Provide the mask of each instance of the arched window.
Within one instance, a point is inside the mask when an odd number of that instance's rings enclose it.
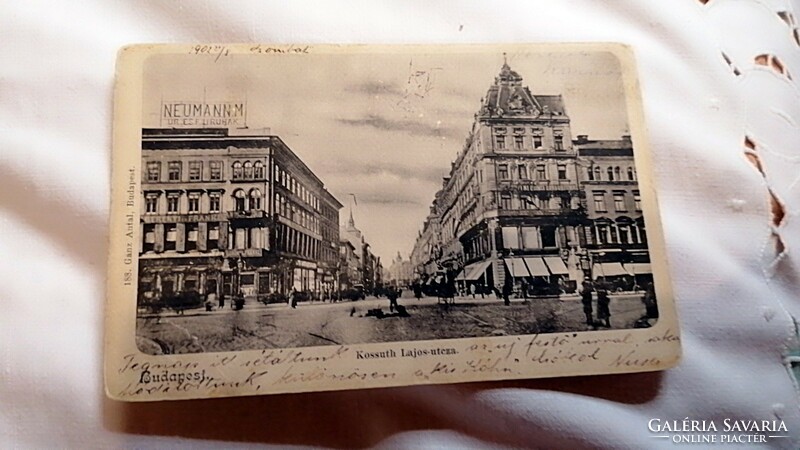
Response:
[[[250,210],[261,210],[261,199],[262,195],[259,189],[254,188],[250,191],[249,195],[250,199],[250,204],[249,206]]]
[[[614,179],[614,174],[612,166],[607,169],[608,179],[608,181],[613,181]]]
[[[235,211],[246,211],[246,196],[244,191],[238,188],[233,194],[235,205]]]
[[[264,164],[260,161],[256,161],[254,164],[254,175],[256,179],[264,179],[265,177],[265,169]]]
[[[619,166],[617,166],[616,168],[615,166],[614,172],[615,176],[614,179],[619,181],[622,180],[621,175],[621,170]]]
[[[634,181],[635,177],[634,176],[633,168],[629,167],[627,169],[627,173],[628,181]]]
[[[253,179],[253,166],[251,162],[247,160],[244,164],[244,179]]]
[[[235,161],[232,166],[232,179],[235,180],[241,180],[243,177],[242,169],[242,165],[240,161]]]
[[[588,180],[591,181],[595,180],[594,179],[594,173],[592,168],[591,167],[587,169]]]
[[[601,179],[601,170],[599,166],[595,166],[597,167],[594,167],[594,178],[596,181],[600,181]]]

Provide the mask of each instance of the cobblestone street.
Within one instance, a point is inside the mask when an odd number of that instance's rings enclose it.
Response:
[[[521,299],[513,299],[511,306],[504,306],[501,300],[491,297],[484,298],[456,297],[454,305],[437,304],[437,298],[413,299],[407,294],[398,302],[407,308],[410,317],[388,316],[381,319],[366,315],[368,310],[378,308],[389,314],[388,300],[371,297],[363,301],[330,303],[302,303],[294,310],[283,304],[275,305],[248,304],[241,312],[225,309],[208,312],[204,310],[187,310],[181,315],[172,312],[140,317],[137,322],[137,341],[141,350],[147,353],[178,353],[211,352],[271,348],[284,348],[329,345],[526,334],[587,330],[580,300],[576,297],[531,299],[526,302]],[[611,306],[611,328],[632,328],[635,321],[644,314],[644,308],[637,294],[612,295]]]

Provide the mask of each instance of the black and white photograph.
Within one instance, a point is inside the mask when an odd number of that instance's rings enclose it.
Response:
[[[229,55],[223,46],[198,46],[183,54],[153,54],[143,64],[140,188],[138,194],[138,249],[136,344],[141,352],[154,355],[526,335],[647,328],[658,322],[659,314],[648,236],[621,65],[615,53],[600,51],[531,51],[493,47],[478,51],[312,53],[305,46],[255,46],[246,54]]]

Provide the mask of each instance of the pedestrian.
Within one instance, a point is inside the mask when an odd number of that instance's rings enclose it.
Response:
[[[392,287],[390,286],[387,291],[386,293],[387,297],[389,300],[389,304],[390,312],[394,312],[398,305],[397,301],[398,295],[397,291]]]
[[[476,286],[475,284],[471,284],[470,287],[470,292],[473,299],[475,299],[476,290]]]
[[[215,292],[208,292],[206,298],[206,307],[207,311],[211,311],[213,307],[214,304],[217,303],[216,294]]]
[[[510,304],[510,300],[509,296],[511,295],[512,291],[512,287],[511,282],[507,281],[504,283],[502,291],[502,296],[504,303],[504,305],[509,306]]]
[[[586,322],[587,326],[593,327],[594,323],[592,301],[592,297],[593,287],[591,282],[588,277],[582,282],[581,299],[583,306],[583,310],[586,317]]]
[[[298,292],[297,292],[295,287],[292,287],[291,291],[289,295],[289,302],[290,306],[292,309],[296,309],[297,304],[298,300]]]
[[[651,282],[646,285],[644,296],[643,294],[642,301],[644,304],[646,312],[646,317],[649,319],[657,319],[659,315],[655,293],[654,284]]]
[[[523,279],[521,283],[521,289],[524,301],[527,301],[527,294],[528,286],[527,282]]]
[[[597,315],[598,319],[603,326],[610,329],[610,308],[609,310],[610,299],[608,289],[608,285],[602,280],[598,285],[597,290]]]

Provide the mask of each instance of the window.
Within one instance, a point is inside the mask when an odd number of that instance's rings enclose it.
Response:
[[[154,251],[155,237],[155,224],[144,224],[143,237],[143,252]]]
[[[243,179],[243,171],[241,162],[237,161],[233,163],[232,168],[232,179],[235,180],[239,180]]]
[[[563,137],[563,132],[559,131],[555,131],[554,134],[554,149],[557,151],[562,151],[564,150]]]
[[[520,179],[528,179],[528,175],[527,166],[523,165],[519,165],[518,168],[518,175]]]
[[[593,194],[594,207],[595,211],[600,212],[606,212],[605,197],[605,193],[600,191],[594,191]]]
[[[630,239],[629,225],[625,224],[618,224],[619,241],[623,244],[628,244],[632,243]]]
[[[533,147],[536,148],[540,148],[543,146],[542,131],[543,130],[537,129],[533,129]]]
[[[179,212],[180,194],[178,193],[168,193],[167,196],[167,213],[172,214],[176,214]]]
[[[600,167],[594,167],[594,179],[597,181],[601,181],[601,171]]]
[[[189,251],[197,250],[198,232],[198,226],[196,223],[186,224],[186,250]]]
[[[261,240],[262,232],[261,228],[254,227],[250,229],[250,248],[262,248]]]
[[[218,248],[219,244],[219,232],[220,232],[218,223],[209,223],[208,228],[208,241],[207,245],[208,249],[213,249]]]
[[[502,227],[502,235],[504,247],[508,249],[516,249],[520,248],[519,236],[518,227]]]
[[[629,167],[627,169],[627,173],[628,181],[633,181],[635,180],[633,168]]]
[[[539,248],[539,240],[540,236],[538,227],[521,227],[522,234],[523,246],[527,249],[535,249]]]
[[[613,181],[614,179],[614,175],[612,167],[610,167],[607,169],[608,181]]]
[[[190,161],[189,164],[189,181],[198,181],[202,180],[202,161]]]
[[[541,229],[541,242],[543,248],[552,247],[557,247],[556,238],[556,227],[552,226],[542,226]]]
[[[618,181],[620,181],[622,180],[620,167],[615,167],[614,172],[614,179]]]
[[[147,163],[146,169],[147,173],[147,181],[152,182],[156,182],[160,181],[161,163],[156,161],[152,161]]]
[[[620,242],[618,238],[617,232],[617,228],[613,226],[609,226],[608,230],[610,235],[609,243],[618,243]]]
[[[505,149],[505,136],[499,135],[501,136],[496,136],[496,145],[498,149]]]
[[[208,194],[209,196],[209,213],[218,213],[220,210],[220,201],[221,197],[219,192],[212,192]]]
[[[245,203],[246,197],[245,193],[242,189],[237,189],[233,194],[235,205],[235,210],[240,212],[245,211],[246,207]]]
[[[641,211],[641,198],[640,193],[637,189],[636,191],[633,191],[634,205],[636,211]]]
[[[176,250],[177,234],[177,224],[165,224],[165,245],[164,249],[167,251],[173,250],[172,251]]]
[[[262,195],[259,189],[254,188],[250,191],[249,195],[250,199],[250,210],[261,210],[261,201]]]
[[[209,163],[210,171],[210,179],[215,181],[222,180],[222,161],[212,161]]]
[[[523,140],[523,136],[521,135],[515,135],[514,137],[514,141],[515,149],[518,150],[522,150],[523,148],[524,141]]]
[[[246,161],[243,166],[243,178],[248,180],[253,179],[254,174],[253,169],[253,165],[250,161]]]
[[[587,177],[588,181],[593,181],[594,179],[594,173],[592,168],[588,168],[587,171]]]
[[[169,162],[168,169],[168,181],[181,181],[181,169],[182,163],[179,161],[173,161]]]
[[[158,203],[159,193],[147,193],[145,197],[145,210],[146,214],[154,214],[158,213]]]
[[[609,242],[608,235],[608,226],[604,224],[595,224],[595,230],[598,244],[606,244]]]
[[[256,161],[254,164],[254,177],[259,180],[267,178],[266,177],[266,173],[264,164],[260,161]]]
[[[543,164],[538,164],[536,167],[536,179],[539,180],[545,180],[547,179],[546,166]]]
[[[507,165],[503,164],[499,165],[498,166],[498,178],[501,180],[506,180],[509,178],[508,167]]]
[[[565,164],[558,164],[558,179],[561,180],[566,180],[567,178],[567,169]]]
[[[500,195],[500,207],[503,209],[510,209],[512,208],[511,203],[511,195],[505,193]]]
[[[534,205],[530,195],[528,194],[522,194],[521,193],[520,198],[521,209],[532,209]]]
[[[626,211],[624,197],[624,192],[617,191],[619,192],[614,192],[613,197],[614,195],[614,200],[615,210],[618,211]]]
[[[247,230],[244,228],[237,228],[234,232],[234,247],[232,248],[239,249],[243,249],[247,248]]]
[[[200,206],[199,208],[200,201],[200,193],[193,192],[188,194],[188,213],[200,213]]]

